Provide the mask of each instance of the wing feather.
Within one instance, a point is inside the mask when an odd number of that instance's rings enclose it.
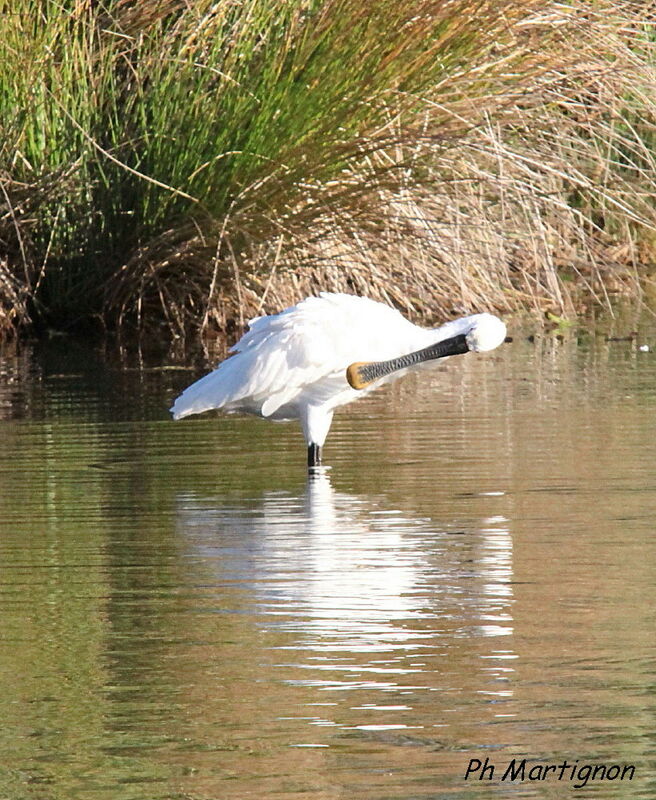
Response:
[[[342,377],[346,390],[345,369],[351,362],[361,360],[380,360],[393,357],[402,341],[418,330],[392,308],[368,299],[351,295],[323,293],[317,297],[311,297],[276,315],[257,317],[250,321],[248,330],[231,350],[232,354],[213,371],[190,386],[177,398],[171,410],[176,419],[211,409],[244,410],[269,416],[283,406],[295,400],[304,389],[332,375],[337,382]]]

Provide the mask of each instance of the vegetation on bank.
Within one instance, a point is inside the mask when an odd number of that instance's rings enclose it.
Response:
[[[392,302],[417,317],[484,308],[552,307],[560,313],[575,311],[588,301],[606,303],[614,292],[637,292],[649,277],[656,223],[656,172],[653,153],[656,86],[650,31],[656,6],[637,0],[376,0],[143,0],[15,0],[0,3],[0,331],[7,333],[34,323],[65,330],[93,319],[108,328],[132,323],[178,336],[229,332],[251,315],[279,308],[316,289],[357,291]]]

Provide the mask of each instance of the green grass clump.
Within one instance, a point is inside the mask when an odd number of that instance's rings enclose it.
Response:
[[[612,203],[612,192],[600,192],[568,156],[547,172],[539,137],[528,124],[549,132],[557,123],[578,161],[585,162],[597,133],[573,118],[572,106],[601,107],[595,94],[600,84],[618,91],[611,77],[627,48],[611,4],[576,1],[564,7],[544,0],[393,0],[187,1],[14,0],[0,4],[0,329],[36,320],[64,329],[94,317],[112,325],[127,320],[164,321],[175,336],[195,326],[225,328],[229,318],[294,299],[298,293],[324,287],[364,290],[412,308],[490,303],[510,307],[521,297],[563,299],[558,267],[527,263],[545,257],[544,239],[554,235],[553,210],[562,205],[567,241],[591,222],[580,208]]]

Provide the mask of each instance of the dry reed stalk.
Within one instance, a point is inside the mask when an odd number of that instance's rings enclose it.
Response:
[[[177,339],[196,334],[231,336],[250,315],[279,309],[310,292],[327,289],[365,293],[402,307],[411,315],[434,318],[476,309],[555,308],[560,314],[579,311],[589,299],[607,304],[616,291],[640,291],[639,261],[649,259],[656,226],[654,135],[656,76],[649,37],[641,28],[653,12],[653,3],[578,0],[564,5],[554,1],[415,0],[409,8],[390,0],[375,9],[354,0],[290,4],[281,18],[277,4],[160,0],[139,4],[118,0],[95,18],[92,4],[78,3],[76,16],[43,35],[52,53],[59,53],[72,24],[80,36],[70,50],[89,64],[43,60],[48,81],[71,79],[69,94],[44,92],[39,110],[55,144],[50,168],[34,166],[40,150],[30,139],[29,119],[9,122],[0,150],[0,173],[6,197],[0,200],[0,305],[5,327],[28,317],[26,298],[31,295],[46,317],[97,314],[116,324],[155,328]],[[77,85],[83,83],[99,106],[81,108]],[[6,39],[14,49],[23,47],[19,29]],[[80,263],[80,252],[96,266],[95,273]]]

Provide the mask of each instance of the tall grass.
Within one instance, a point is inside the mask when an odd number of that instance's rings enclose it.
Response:
[[[618,103],[630,84],[645,126],[650,124],[653,82],[647,54],[632,45],[642,34],[626,27],[641,18],[644,4],[574,1],[563,6],[550,0],[296,0],[186,1],[0,0],[0,328],[38,320],[63,328],[94,317],[109,325],[129,321],[162,323],[177,337],[191,329],[224,329],[247,314],[292,301],[298,294],[320,288],[360,289],[422,313],[488,305],[573,304],[566,285],[572,277],[602,301],[608,290],[607,269],[628,279],[609,255],[609,228],[628,238],[653,224],[653,181],[647,165],[652,149],[640,144]]]

